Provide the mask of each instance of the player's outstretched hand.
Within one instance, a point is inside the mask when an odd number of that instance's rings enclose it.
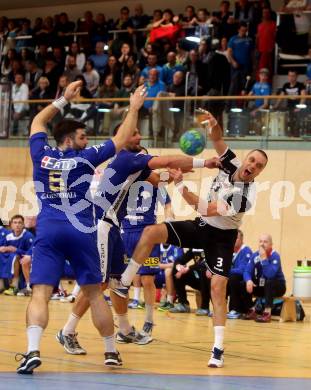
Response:
[[[143,104],[146,96],[146,91],[147,93],[146,87],[143,85],[142,85],[138,87],[132,95],[131,93],[130,102],[130,108],[132,108],[138,110],[142,107]]]
[[[67,86],[65,91],[64,96],[67,101],[70,101],[74,99],[79,97],[79,93],[82,86],[82,82],[81,80],[70,83],[68,86]]]
[[[197,117],[197,122],[202,126],[211,130],[214,126],[215,127],[218,123],[214,116],[208,111],[201,108],[200,107],[197,111],[201,112],[200,113]]]
[[[169,169],[169,172],[170,176],[173,180],[175,184],[180,183],[178,182],[182,182],[183,178],[183,173],[181,169]]]
[[[204,167],[205,165],[205,167],[210,169],[219,168],[222,166],[220,161],[219,157],[212,157],[214,158],[206,159],[205,162]]]

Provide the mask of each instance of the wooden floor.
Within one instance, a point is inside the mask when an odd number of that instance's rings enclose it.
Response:
[[[168,314],[155,311],[154,342],[146,346],[130,345],[118,345],[125,365],[118,372],[126,374],[164,374],[197,375],[245,376],[268,377],[311,378],[311,322],[299,323],[285,323],[273,322],[269,324],[260,324],[253,322],[238,320],[227,321],[225,356],[225,367],[221,369],[208,369],[207,365],[213,338],[212,318],[204,317],[197,317],[193,314]],[[66,354],[62,348],[55,340],[55,334],[63,325],[71,309],[71,303],[50,302],[50,322],[42,340],[41,350],[43,363],[37,372],[59,373],[74,372],[78,373],[97,372],[112,372],[103,366],[103,343],[91,323],[89,314],[82,320],[78,328],[80,344],[88,351],[87,356],[74,356]],[[14,360],[15,352],[25,352],[26,343],[24,319],[28,298],[20,297],[7,297],[0,295],[0,372],[14,372],[17,364]],[[131,321],[138,329],[143,325],[144,310],[129,310]],[[307,312],[311,313],[311,306],[306,305]]]

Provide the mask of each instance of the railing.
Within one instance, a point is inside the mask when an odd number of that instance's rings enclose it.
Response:
[[[257,97],[251,96],[189,96],[183,97],[161,96],[154,98],[146,98],[146,102],[153,101],[151,108],[143,108],[140,113],[138,126],[147,146],[173,147],[183,132],[191,128],[203,128],[198,121],[199,113],[195,106],[205,108],[212,112],[224,129],[224,135],[240,141],[254,141],[262,143],[273,141],[295,141],[300,142],[311,141],[311,96],[293,97],[274,95]],[[51,133],[53,125],[63,118],[72,118],[84,122],[87,126],[88,135],[96,137],[110,137],[115,126],[122,121],[127,110],[129,99],[125,98],[94,99],[85,99],[74,102],[69,105],[53,119],[49,128]],[[12,103],[12,114],[9,128],[0,130],[3,138],[26,138],[29,133],[30,124],[35,114],[52,100],[25,100]],[[269,100],[269,108],[256,108],[255,104],[258,99]],[[17,105],[24,105],[21,115],[15,115],[16,109],[21,110],[21,106]],[[4,107],[9,103],[0,101],[0,107]]]

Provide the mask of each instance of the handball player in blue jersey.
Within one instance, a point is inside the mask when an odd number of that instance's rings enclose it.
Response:
[[[33,249],[32,269],[30,277],[33,293],[27,309],[27,327],[28,349],[26,354],[20,354],[21,363],[16,372],[22,374],[31,374],[35,368],[41,365],[39,348],[42,334],[48,323],[48,303],[53,289],[62,275],[66,258],[70,262],[82,291],[90,303],[93,323],[103,338],[106,347],[105,365],[116,366],[123,364],[115,347],[113,321],[111,310],[103,299],[101,288],[102,275],[101,277],[99,256],[96,244],[96,226],[93,215],[93,206],[89,192],[92,177],[96,167],[121,150],[131,137],[136,127],[138,112],[143,103],[145,95],[144,87],[139,87],[131,97],[129,111],[116,136],[105,143],[87,148],[87,137],[84,123],[65,119],[54,128],[54,136],[57,146],[53,149],[47,142],[46,125],[68,102],[79,97],[81,81],[70,83],[63,96],[42,110],[34,119],[31,126],[30,141],[30,149],[33,166],[33,178],[35,183],[36,193],[41,209],[37,219],[37,234]]]
[[[141,136],[137,128],[125,147],[111,160],[104,172],[93,199],[98,223],[97,236],[97,242],[100,259],[99,265],[102,273],[103,288],[105,289],[109,283],[111,290],[110,296],[115,310],[118,316],[120,330],[117,335],[117,341],[121,343],[136,342],[137,333],[129,323],[127,316],[128,305],[127,300],[119,296],[119,288],[115,290],[114,286],[119,286],[118,279],[126,267],[125,252],[120,230],[122,221],[127,214],[127,207],[128,201],[139,188],[141,181],[147,181],[157,187],[160,181],[160,176],[151,170],[162,168],[180,168],[186,171],[201,167],[214,168],[220,164],[218,158],[205,159],[196,159],[186,156],[153,156],[141,152]],[[81,350],[75,348],[73,343],[68,344],[62,337],[69,327],[71,334],[75,334],[75,330],[80,319],[88,309],[89,305],[88,297],[82,291],[75,303],[71,314],[64,328],[58,332],[57,338],[64,346],[67,353],[80,354]],[[116,136],[121,128],[117,127],[115,131]],[[124,297],[128,298],[127,289]]]

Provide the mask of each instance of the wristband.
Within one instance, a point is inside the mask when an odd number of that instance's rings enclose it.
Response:
[[[205,159],[201,159],[193,158],[193,168],[204,168],[205,163]]]
[[[58,99],[54,101],[53,101],[52,105],[60,111],[68,104],[68,102],[64,96],[63,96]]]
[[[183,194],[183,190],[186,188],[183,182],[181,181],[175,184],[175,185],[178,191],[182,194]]]

